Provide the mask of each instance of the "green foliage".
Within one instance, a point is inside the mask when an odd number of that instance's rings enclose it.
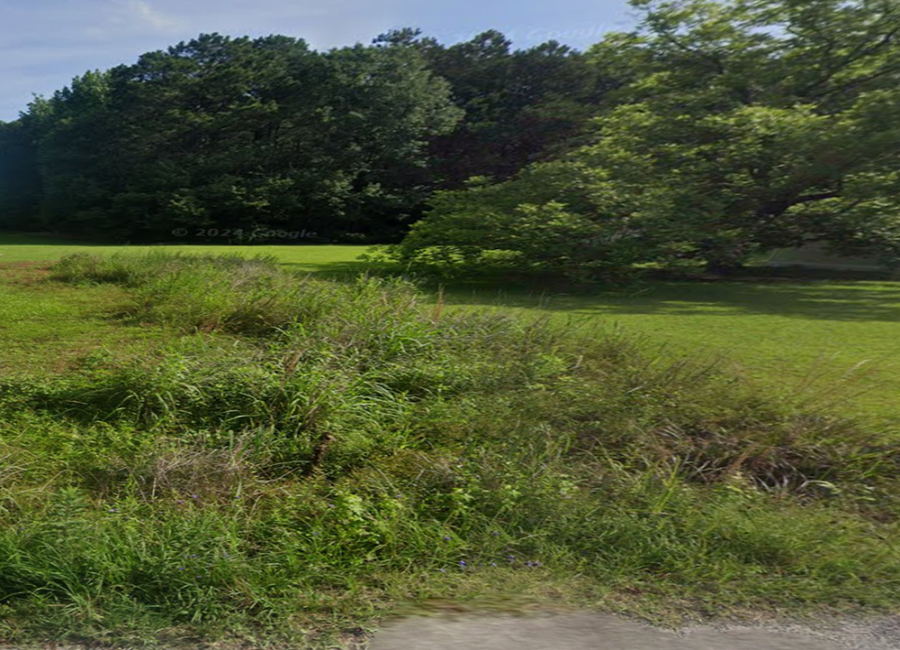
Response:
[[[894,2],[841,3],[824,0],[804,4],[773,2],[685,2],[635,1],[646,17],[635,33],[610,35],[587,54],[605,74],[629,81],[611,92],[583,147],[548,165],[537,164],[494,188],[478,187],[433,199],[431,212],[401,246],[401,258],[414,261],[417,256],[435,257],[427,248],[465,252],[463,264],[478,260],[482,250],[513,250],[522,269],[555,263],[592,274],[593,266],[672,265],[681,261],[706,264],[711,270],[731,271],[759,252],[821,240],[844,252],[876,252],[889,263],[898,260],[897,153],[900,149],[898,123],[900,56],[893,42],[900,18]]]
[[[434,188],[456,187],[473,173],[507,177],[529,162],[569,147],[568,141],[580,133],[606,88],[584,56],[552,41],[525,51],[510,51],[508,41],[498,32],[487,32],[467,43],[444,47],[410,29],[381,36],[372,44],[314,52],[302,40],[281,36],[251,39],[205,34],[162,51],[145,53],[133,64],[84,74],[48,99],[36,98],[17,122],[1,126],[0,149],[0,225],[33,227],[35,223],[48,230],[130,241],[172,241],[174,230],[229,232],[235,241],[250,242],[257,228],[314,232],[316,237],[349,241],[398,240]]]
[[[29,219],[35,212],[40,198],[40,179],[37,171],[35,158],[36,154],[34,143],[29,139],[28,134],[21,123],[0,123],[0,228],[13,229],[27,227]]]
[[[896,80],[900,59],[892,40],[900,20],[894,3],[862,2],[846,3],[823,0],[810,3],[680,2],[637,2],[646,15],[639,33],[615,36],[590,52],[600,64],[613,48],[619,60],[632,61],[634,82],[619,91],[616,101],[625,105],[597,118],[597,142],[583,151],[582,158],[611,171],[625,193],[652,191],[663,200],[648,228],[663,229],[663,237],[690,245],[693,255],[717,268],[742,264],[756,251],[797,245],[810,240],[826,241],[843,250],[875,249],[890,257],[896,254],[897,228],[893,169],[900,143],[892,114],[899,105]]]
[[[438,136],[429,143],[433,159],[431,171],[432,183],[441,189],[458,189],[470,177],[483,175],[504,181],[530,162],[547,159],[571,148],[608,91],[619,82],[588,63],[584,55],[552,40],[526,50],[512,50],[512,43],[501,33],[492,29],[477,35],[469,41],[445,46],[415,30],[403,29],[383,34],[374,42],[382,46],[417,50],[428,62],[431,70],[451,83],[455,104],[465,110],[465,117],[452,132]]]
[[[259,226],[334,235],[341,232],[369,232],[377,225],[386,230],[420,199],[417,188],[404,181],[404,175],[424,164],[426,139],[452,128],[460,114],[450,103],[447,84],[427,70],[425,62],[412,51],[355,46],[316,54],[302,41],[280,36],[232,39],[212,33],[162,51],[144,54],[135,64],[84,75],[48,100],[35,99],[21,123],[38,148],[38,168],[43,180],[41,211],[44,224],[59,231],[110,236],[133,240],[172,239],[173,228],[212,228],[250,233]]]

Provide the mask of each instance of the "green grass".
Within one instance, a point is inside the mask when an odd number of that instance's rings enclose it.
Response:
[[[282,263],[300,271],[333,273],[360,270],[365,266],[355,259],[366,249],[362,246],[340,245],[191,245],[162,245],[140,246],[97,245],[42,236],[0,233],[0,263],[10,262],[57,261],[65,256],[81,252],[104,255],[126,252],[133,253],[162,252],[176,254],[207,254],[212,251],[217,254],[239,254],[251,256],[276,256]]]
[[[846,412],[879,419],[884,427],[893,428],[900,418],[896,395],[900,394],[900,336],[896,335],[900,314],[900,282],[812,280],[765,282],[651,282],[632,291],[581,293],[544,292],[521,287],[451,284],[445,289],[445,301],[452,305],[509,309],[525,314],[551,314],[562,327],[618,324],[634,334],[643,335],[677,355],[702,353],[723,358],[733,371],[789,391],[800,391],[823,406],[835,403]],[[216,253],[273,256],[288,268],[332,278],[365,271],[367,265],[355,259],[367,249],[360,246],[159,246],[148,247],[92,246],[25,235],[0,234],[0,261],[55,261],[68,254],[87,251],[104,254],[156,251],[190,254]]]
[[[0,336],[4,350],[0,356],[0,376],[21,376],[63,371],[84,356],[104,346],[112,346],[124,351],[130,348],[141,348],[158,336],[159,332],[137,327],[125,327],[114,318],[117,307],[126,301],[125,291],[115,286],[80,287],[49,285],[44,280],[47,273],[36,268],[17,268],[0,262]]]
[[[588,295],[538,294],[526,291],[451,288],[446,291],[447,302],[457,305],[489,306],[526,314],[549,313],[568,327],[590,327],[597,323],[619,327],[667,348],[675,355],[699,353],[721,358],[733,371],[785,391],[802,393],[823,406],[836,404],[846,412],[880,418],[887,426],[900,422],[900,406],[895,398],[900,392],[900,282],[787,281],[757,284],[745,282],[653,282],[630,291],[592,293]]]
[[[534,298],[523,295],[525,314],[464,312],[427,299],[402,280],[370,278],[338,283],[292,272],[265,259],[195,258],[156,254],[139,258],[77,256],[54,266],[52,278],[30,277],[28,268],[4,268],[0,286],[19,314],[16,337],[23,348],[44,322],[61,321],[60,341],[82,341],[78,317],[108,333],[156,332],[141,348],[116,339],[60,370],[51,364],[59,352],[41,348],[29,362],[44,371],[3,376],[0,389],[0,639],[85,639],[134,643],[180,639],[285,640],[331,648],[354,627],[370,627],[405,603],[471,601],[513,606],[529,600],[595,607],[673,621],[680,617],[748,612],[877,611],[895,610],[900,586],[898,459],[896,447],[882,444],[878,429],[798,405],[793,397],[744,381],[697,358],[675,361],[632,337],[603,329],[565,333],[557,324],[533,318]]]

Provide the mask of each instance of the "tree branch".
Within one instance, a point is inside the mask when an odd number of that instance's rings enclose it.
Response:
[[[790,206],[823,200],[831,198],[840,198],[840,192],[836,191],[828,191],[819,193],[801,196],[790,201]]]
[[[898,26],[884,34],[878,42],[872,45],[866,46],[868,41],[864,39],[862,43],[858,44],[855,48],[836,65],[826,72],[824,76],[809,85],[798,92],[802,96],[829,82],[838,73],[849,65],[858,60],[874,53],[886,45],[890,44],[894,37],[900,34],[900,24]]]
[[[721,60],[717,58],[700,51],[692,49],[685,45],[672,35],[666,32],[660,32],[660,34],[663,38],[683,51],[693,55],[698,58],[705,60],[713,64],[717,73],[721,75],[725,75],[725,70],[724,65]]]

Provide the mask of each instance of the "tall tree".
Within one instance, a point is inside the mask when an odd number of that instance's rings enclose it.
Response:
[[[21,121],[36,145],[36,160],[41,179],[42,191],[37,220],[43,227],[71,232],[91,232],[104,227],[103,212],[109,199],[109,178],[115,174],[114,151],[109,138],[109,74],[100,72],[89,72],[74,79],[70,86],[58,91],[49,99],[38,98],[30,104]]]
[[[327,236],[349,231],[386,237],[422,198],[422,190],[406,178],[425,163],[427,138],[452,129],[461,112],[450,104],[448,84],[431,73],[416,51],[356,46],[318,54],[297,39],[275,36],[253,40],[209,34],[162,51],[146,53],[135,64],[120,66],[106,73],[87,73],[48,100],[35,100],[25,118],[36,136],[39,163],[45,190],[40,204],[45,223],[54,228],[133,239],[159,239],[178,227],[211,227],[251,230],[256,226],[315,231]]]
[[[15,229],[30,229],[34,227],[34,218],[40,201],[41,187],[36,157],[36,149],[33,139],[21,120],[8,123],[0,122],[0,228]]]
[[[900,160],[900,46],[900,4],[895,0],[805,0],[801,1],[735,0],[729,2],[636,0],[633,4],[646,12],[638,32],[611,37],[590,52],[600,62],[615,57],[631,62],[634,81],[617,94],[621,106],[598,118],[596,144],[581,152],[584,158],[613,172],[623,190],[646,192],[653,185],[664,199],[652,221],[657,232],[692,245],[696,255],[720,271],[741,265],[753,252],[818,240],[846,250],[879,250],[890,256],[900,243],[895,201],[898,179],[895,171]]]
[[[454,103],[465,111],[465,118],[453,132],[434,139],[430,147],[432,158],[431,173],[433,186],[444,188],[459,188],[469,177],[485,175],[504,181],[529,163],[550,158],[571,148],[570,141],[581,133],[608,90],[616,86],[614,78],[599,74],[599,68],[589,65],[582,54],[553,41],[525,50],[513,50],[511,41],[494,29],[480,34],[469,41],[443,47],[433,38],[423,37],[420,31],[407,28],[382,35],[374,42],[384,47],[415,49],[423,55],[434,72],[451,82]]]
[[[401,249],[408,258],[430,247],[463,247],[472,255],[492,247],[514,251],[522,261],[562,265],[604,263],[604,259],[668,262],[677,257],[702,261],[712,270],[727,271],[743,265],[755,252],[820,240],[846,252],[870,251],[900,262],[900,5],[897,0],[731,0],[726,2],[634,0],[646,15],[636,32],[610,35],[588,53],[595,66],[628,82],[613,91],[593,125],[592,141],[557,163],[526,170],[493,190],[482,187],[439,197],[428,217],[413,230]],[[550,261],[530,244],[550,237],[558,224],[556,251]],[[475,230],[459,224],[482,223],[480,238],[471,237]],[[579,231],[581,240],[563,234]],[[564,179],[549,183],[532,179]]]

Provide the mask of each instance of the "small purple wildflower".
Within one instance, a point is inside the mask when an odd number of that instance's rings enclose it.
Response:
[[[184,567],[178,567],[179,572],[180,571],[184,571],[185,570]]]
[[[448,536],[444,536],[443,539],[445,541],[450,541],[451,539],[452,538]]]
[[[184,501],[182,500],[178,500],[177,503],[180,504],[184,504]]]
[[[464,568],[468,565],[467,564],[465,560],[461,560],[460,559],[459,564],[462,568]]]
[[[198,499],[198,495],[194,494],[193,496],[192,494],[190,498],[194,499]]]
[[[493,536],[497,536],[500,534],[496,531],[491,531],[490,535],[491,534]]]
[[[195,558],[199,556],[196,554],[192,554],[189,556]]]
[[[445,569],[442,568],[438,570],[441,571],[439,572],[446,573]]]
[[[490,566],[494,567],[498,567],[497,566],[496,562],[492,562],[491,561]]]

